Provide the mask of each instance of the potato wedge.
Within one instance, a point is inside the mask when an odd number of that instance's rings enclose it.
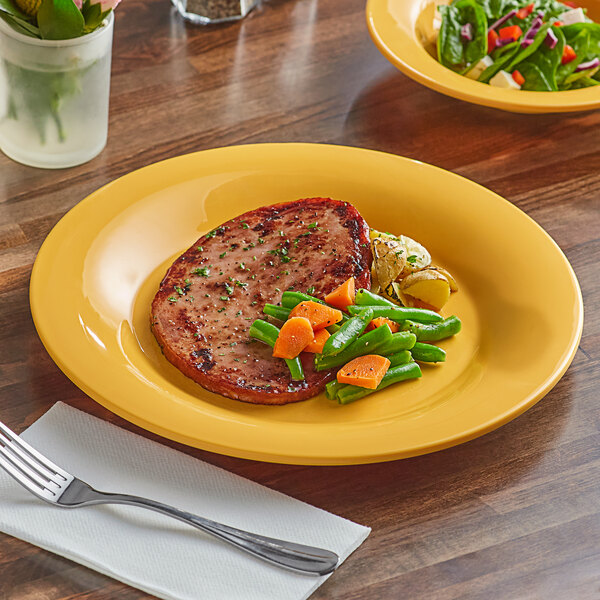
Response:
[[[438,272],[445,276],[450,286],[450,291],[453,293],[458,291],[458,285],[453,277],[445,268],[434,265],[429,265],[424,271],[430,270]]]
[[[398,281],[413,272],[418,271],[427,267],[431,264],[431,257],[428,251],[422,245],[411,238],[403,235],[397,236],[371,229],[370,236],[375,254],[375,245],[383,241],[393,245],[398,257],[403,257],[405,262],[402,270],[393,281]],[[383,289],[387,287],[380,280],[380,284]]]
[[[406,260],[406,255],[404,249],[398,241],[391,239],[385,239],[378,237],[372,241],[373,248],[373,252],[378,283],[381,289],[386,289],[390,283],[397,280],[405,268]]]
[[[435,270],[423,270],[409,275],[402,280],[399,285],[402,303],[407,306],[427,308],[438,311],[446,304],[450,296],[450,284],[447,278],[441,273]]]

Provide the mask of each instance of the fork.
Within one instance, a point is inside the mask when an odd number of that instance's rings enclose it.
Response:
[[[0,421],[0,466],[19,483],[39,498],[58,507],[73,508],[98,504],[124,504],[148,509],[174,518],[197,528],[268,562],[302,573],[320,576],[331,573],[337,566],[339,558],[333,551],[268,537],[245,531],[213,521],[150,499],[131,495],[101,492],[59,467],[28,444]]]

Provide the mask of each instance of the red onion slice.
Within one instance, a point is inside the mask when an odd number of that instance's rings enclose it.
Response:
[[[600,66],[600,61],[599,57],[594,59],[583,63],[581,63],[575,68],[574,72],[581,72],[590,69],[596,68]]]
[[[549,29],[546,36],[544,40],[544,42],[550,49],[554,49],[558,43],[558,39],[556,35],[552,30],[553,29]]]
[[[466,41],[471,41],[473,38],[473,27],[471,23],[465,23],[461,28],[461,38]]]
[[[509,38],[499,38],[496,43],[496,47],[494,48],[500,48],[515,41],[513,38],[507,37]]]
[[[533,21],[529,29],[524,36],[521,43],[521,47],[525,47],[532,44],[536,35],[539,31],[543,23],[542,17],[537,16]]]
[[[494,30],[498,27],[503,24],[511,18],[516,15],[517,11],[515,8],[508,13],[499,19],[488,28],[488,32]]]

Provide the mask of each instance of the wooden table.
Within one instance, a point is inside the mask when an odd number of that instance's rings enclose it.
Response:
[[[600,300],[600,133],[600,112],[538,116],[517,115],[467,104],[430,91],[397,72],[373,47],[364,24],[364,0],[272,0],[239,24],[207,28],[185,25],[166,0],[127,0],[118,8],[115,30],[109,143],[103,153],[90,163],[69,170],[45,171],[21,166],[0,155],[0,418],[19,432],[59,400],[140,433],[86,397],[60,371],[45,352],[34,329],[28,306],[28,280],[37,249],[62,215],[93,190],[131,170],[168,157],[212,147],[253,142],[314,141],[374,148],[425,161],[471,178],[511,200],[544,227],[565,252],[579,277],[587,310],[582,344],[570,369],[550,394],[527,413],[495,432],[458,447],[419,458],[366,466],[321,468],[262,464],[169,445],[314,505],[372,527],[372,535],[314,595],[314,599],[578,599],[600,599]],[[0,534],[0,600],[54,600],[70,598],[137,600],[147,595],[18,540]]]

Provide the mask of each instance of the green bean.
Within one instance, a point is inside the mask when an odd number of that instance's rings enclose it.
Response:
[[[416,341],[416,336],[410,332],[405,331],[392,334],[389,340],[377,348],[377,354],[385,356],[393,354],[403,350],[410,350],[414,345]]]
[[[451,316],[441,322],[429,324],[424,324],[415,322],[408,320],[401,325],[401,329],[410,331],[416,335],[417,341],[438,341],[452,336],[458,333],[461,329],[461,322],[459,318],[455,316]]]
[[[283,293],[281,302],[283,307],[292,309],[302,302],[309,301],[315,302],[329,306],[328,304],[321,299],[310,295],[299,292],[285,291]],[[342,322],[346,322],[350,318],[346,314],[342,312]]]
[[[280,330],[274,325],[263,320],[258,319],[254,321],[249,330],[249,336],[265,343],[272,347],[274,346],[276,340]],[[292,359],[284,359],[291,373],[292,380],[297,381],[301,381],[305,379],[303,369],[299,357]]]
[[[336,323],[325,328],[330,334],[336,333],[340,328],[341,327],[340,325]]]
[[[325,393],[327,398],[331,400],[336,400],[338,391],[346,385],[341,383],[340,384],[337,380],[333,380],[326,385]]]
[[[390,368],[411,362],[413,357],[412,356],[411,351],[407,350],[402,350],[402,351],[386,356],[390,361]]]
[[[266,304],[263,309],[263,313],[267,315],[275,318],[282,321],[286,321],[288,319],[291,309],[271,304]]]
[[[344,365],[354,358],[368,354],[379,354],[379,348],[390,341],[393,337],[389,326],[385,325],[368,332],[361,336],[353,342],[343,351],[333,356],[324,356],[321,354],[315,354],[315,367],[317,371],[325,370]]]
[[[282,301],[281,299],[282,306],[292,309],[293,308],[302,302],[306,301],[310,301],[317,302],[321,304],[325,304],[325,302],[318,298],[301,292],[285,291],[282,295]]]
[[[325,356],[333,356],[338,354],[346,348],[361,335],[372,319],[372,309],[367,307],[364,311],[351,318],[341,326],[339,330],[328,338],[324,345],[322,354]]]
[[[356,292],[355,299],[355,304],[361,306],[383,306],[395,308],[397,305],[387,299],[383,297],[373,293],[365,289],[360,289]]]
[[[431,344],[417,342],[410,351],[411,354],[414,360],[421,362],[429,362],[433,363],[440,362],[445,362],[446,358],[446,352],[442,349]]]
[[[373,318],[385,317],[397,322],[403,321],[408,319],[425,323],[438,322],[442,321],[444,317],[433,311],[425,309],[404,307],[395,306],[391,307],[387,306],[370,306],[373,310]],[[349,306],[348,310],[352,315],[364,310],[365,306]]]
[[[364,388],[357,386],[349,385],[339,390],[337,394],[339,404],[348,404],[370,394],[381,390],[397,382],[420,377],[422,373],[420,368],[414,361],[401,365],[389,368],[376,390]]]

